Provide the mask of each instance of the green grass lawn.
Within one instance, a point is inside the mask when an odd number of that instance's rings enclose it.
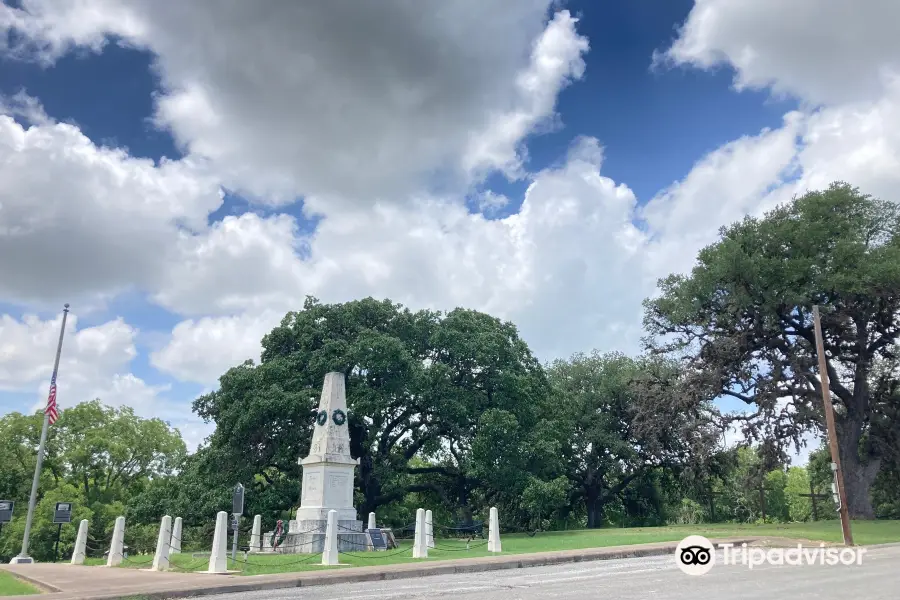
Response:
[[[39,594],[40,592],[37,588],[17,578],[8,572],[0,570],[0,596],[18,596],[34,594]]]
[[[503,554],[523,554],[559,550],[581,549],[657,542],[678,541],[691,534],[697,534],[712,538],[751,536],[783,537],[826,542],[842,542],[841,530],[838,520],[805,523],[755,525],[717,524],[659,527],[563,531],[540,533],[532,537],[522,534],[501,535]],[[320,555],[287,554],[283,555],[249,555],[245,563],[240,552],[236,562],[229,561],[229,568],[247,575],[327,569],[412,562],[422,562],[411,558],[411,541],[401,541],[399,549],[382,552],[354,552],[341,555],[342,567],[322,567]],[[854,542],[858,544],[872,544],[900,541],[900,521],[861,521],[853,523]],[[428,561],[488,556],[485,540],[475,540],[467,551],[465,542],[438,538],[435,549],[430,549]],[[189,552],[170,557],[174,570],[206,570],[209,558],[193,558]],[[153,556],[132,556],[122,567],[149,568]],[[85,564],[104,564],[103,559],[88,559]]]

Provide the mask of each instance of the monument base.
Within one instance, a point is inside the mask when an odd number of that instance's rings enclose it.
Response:
[[[9,564],[31,564],[35,562],[33,558],[29,556],[14,556],[9,562]]]
[[[312,519],[290,520],[288,531],[278,548],[273,549],[271,545],[272,532],[264,533],[264,540],[263,553],[307,554],[315,554],[322,553],[325,548],[325,543],[327,520]],[[339,520],[337,524],[338,552],[363,552],[373,550],[368,536],[363,529],[363,521],[355,520]]]

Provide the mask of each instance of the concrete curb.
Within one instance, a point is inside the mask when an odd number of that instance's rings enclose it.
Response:
[[[163,600],[233,593],[329,585],[410,579],[422,577],[494,571],[593,561],[658,556],[673,553],[679,542],[664,542],[620,547],[595,548],[530,554],[506,555],[478,558],[466,563],[466,559],[436,561],[428,563],[406,563],[380,566],[356,567],[331,571],[318,571],[282,574],[240,576],[226,583],[192,586],[181,585],[163,589],[157,586],[153,589],[132,588],[126,592],[86,594],[61,593],[46,596],[47,600],[122,600],[138,596],[143,600]],[[759,537],[712,539],[713,544],[728,542],[738,545],[757,541]]]

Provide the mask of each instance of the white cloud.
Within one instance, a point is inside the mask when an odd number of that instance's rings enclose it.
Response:
[[[151,355],[151,365],[182,380],[214,385],[226,370],[249,359],[259,360],[262,337],[279,323],[284,314],[271,311],[265,311],[260,314],[213,318],[209,317],[181,322],[173,329],[171,341],[167,346]]]
[[[297,255],[301,245],[294,219],[284,214],[264,219],[251,212],[237,217],[230,216],[214,224],[205,236],[182,234],[178,244],[178,259],[173,261],[160,284],[154,300],[180,314],[200,315],[205,314],[229,314],[243,310],[264,310],[273,306],[287,311],[302,293],[307,273]]]
[[[188,379],[210,384],[229,366],[258,355],[258,339],[265,330],[255,315],[265,305],[276,312],[299,308],[306,293],[334,302],[366,296],[388,297],[413,307],[450,308],[457,306],[474,307],[515,321],[541,358],[551,358],[587,348],[637,351],[641,332],[641,299],[654,293],[657,278],[690,268],[700,248],[716,239],[719,227],[749,214],[758,215],[806,189],[821,187],[834,179],[848,178],[866,191],[889,193],[900,181],[900,170],[885,168],[900,149],[889,127],[880,132],[873,124],[893,122],[896,105],[886,98],[877,102],[827,109],[808,115],[789,112],[782,127],[734,140],[699,160],[689,174],[640,208],[630,189],[601,175],[602,148],[591,138],[577,140],[565,165],[535,175],[519,212],[499,221],[468,213],[459,203],[423,199],[406,207],[377,205],[324,216],[313,235],[299,239],[287,217],[264,219],[248,215],[229,223],[230,236],[219,241],[229,250],[201,252],[183,260],[191,275],[172,270],[184,307],[192,296],[209,299],[196,304],[236,311],[238,316],[195,322],[179,334],[167,352],[171,359],[157,365]],[[202,367],[204,349],[215,336],[243,339],[219,360],[210,359],[213,368]],[[295,246],[302,243],[306,258],[292,254]],[[215,282],[215,274],[228,275],[227,283]],[[878,160],[852,160],[857,156],[878,156]],[[274,314],[267,323],[278,323]]]
[[[64,408],[97,398],[110,405],[128,405],[147,413],[158,407],[156,400],[158,394],[167,390],[169,386],[152,386],[130,373],[130,364],[137,354],[134,342],[137,331],[119,318],[100,325],[78,329],[78,317],[70,315],[67,322],[58,378],[58,403]],[[0,315],[0,392],[34,392],[34,404],[28,408],[39,409],[46,401],[62,316],[45,321],[34,315],[26,315],[20,320],[8,315]]]
[[[225,369],[247,358],[259,358],[259,339],[276,324],[287,308],[300,308],[302,292],[337,301],[365,296],[388,297],[416,308],[476,307],[521,323],[529,340],[547,357],[593,343],[613,347],[638,341],[633,322],[622,328],[621,315],[639,316],[641,294],[652,287],[652,277],[636,283],[632,277],[640,272],[639,251],[643,237],[630,221],[637,202],[630,190],[598,174],[600,153],[594,140],[581,140],[563,168],[540,173],[530,187],[519,213],[497,221],[470,214],[458,203],[423,200],[406,209],[385,204],[325,217],[307,243],[308,259],[289,258],[294,239],[287,234],[286,216],[262,220],[255,216],[230,221],[234,241],[228,244],[229,284],[212,286],[206,277],[176,275],[183,298],[195,294],[217,295],[219,290],[249,282],[243,288],[248,295],[269,270],[282,274],[280,290],[296,290],[293,303],[260,319],[256,307],[238,316],[183,322],[176,327],[171,344],[154,356],[154,365],[177,376],[211,385]],[[224,273],[217,264],[224,252],[203,252],[191,258],[194,273]],[[271,297],[275,279],[260,291],[261,297]],[[281,258],[290,263],[289,268],[272,268]],[[614,256],[614,260],[592,260],[600,256]],[[254,244],[240,244],[240,239],[254,239]]]
[[[736,88],[771,88],[777,93],[791,94],[814,103],[833,104],[872,99],[880,94],[886,81],[900,72],[900,38],[897,34],[897,24],[900,20],[900,4],[894,0],[790,0],[697,0],[677,39],[664,56],[671,62],[703,68],[728,65],[735,69]]]
[[[488,10],[475,0],[433,4],[403,0],[362,3],[351,0],[280,3],[261,10],[258,4],[242,2],[147,0],[105,0],[99,2],[25,0],[22,11],[6,7],[0,15],[0,30],[13,30],[26,41],[17,50],[52,60],[74,45],[99,50],[108,33],[155,53],[164,91],[158,98],[157,118],[193,155],[207,158],[227,186],[272,202],[289,201],[306,194],[369,202],[370,198],[400,200],[433,178],[458,182],[468,168],[497,160],[506,163],[524,135],[543,118],[551,115],[557,88],[581,70],[579,54],[587,44],[574,34],[573,19],[560,11],[540,40],[532,69],[527,69],[531,45],[543,29],[552,0],[496,0]],[[477,145],[475,162],[459,163],[465,148],[488,130],[484,154]]]
[[[473,134],[463,159],[463,165],[467,172],[474,173],[501,170],[511,178],[522,177],[525,148],[521,143],[529,133],[554,115],[554,109],[559,92],[572,80],[582,78],[585,68],[583,56],[589,49],[588,39],[576,33],[576,20],[566,11],[560,11],[553,19],[535,43],[529,68],[516,77],[518,96],[515,101],[515,108],[492,115],[487,129]]]
[[[97,147],[73,125],[48,122],[24,128],[11,118],[0,114],[0,267],[5,301],[44,306],[48,303],[77,302],[82,305],[99,296],[109,296],[134,286],[146,288],[156,285],[167,260],[171,261],[178,237],[178,226],[205,229],[207,214],[222,202],[217,184],[201,174],[193,161],[164,162],[156,166],[152,161],[130,157],[124,150]],[[40,107],[26,96],[17,96],[18,105],[38,114]]]

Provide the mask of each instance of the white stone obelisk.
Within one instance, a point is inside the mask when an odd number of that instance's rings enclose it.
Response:
[[[85,519],[80,522],[75,544],[71,560],[71,564],[76,565],[82,565],[86,557],[86,546],[88,531],[89,521]]]
[[[368,517],[368,521],[367,528],[370,529],[375,529],[377,528],[376,521],[376,513],[372,512],[370,512]]]
[[[125,516],[118,516],[115,522],[107,562],[108,567],[118,566],[122,563],[124,556],[124,540],[125,520]]]
[[[250,540],[250,552],[262,552],[261,521],[261,515],[255,515],[253,521]]]
[[[338,554],[337,510],[330,510],[327,517],[327,523],[326,527],[324,551],[323,551],[321,565],[339,565]]]
[[[428,548],[426,538],[426,532],[425,509],[419,508],[416,513],[415,531],[412,558],[428,558]]]
[[[429,548],[435,548],[433,529],[433,514],[432,510],[426,510],[425,518],[426,522],[426,546]]]
[[[489,513],[489,527],[488,550],[490,552],[498,553],[502,551],[499,530],[499,526],[498,511],[496,507],[491,507]]]
[[[312,528],[304,526],[303,521],[319,521],[323,526],[331,510],[337,511],[337,521],[357,521],[357,512],[353,505],[354,471],[359,461],[351,456],[349,431],[347,423],[347,405],[344,373],[332,372],[326,374],[320,399],[309,455],[299,461],[303,469],[301,504],[296,513],[296,519],[301,530]]]
[[[162,516],[154,558],[152,563],[151,570],[156,571],[162,571],[169,568],[169,558],[170,544],[172,536],[172,518],[168,515]]]
[[[227,567],[228,515],[226,511],[219,511],[217,515],[213,541],[209,562],[208,573],[227,573]]]
[[[176,554],[181,553],[183,521],[182,517],[176,517],[173,523],[170,544],[170,554]]]

